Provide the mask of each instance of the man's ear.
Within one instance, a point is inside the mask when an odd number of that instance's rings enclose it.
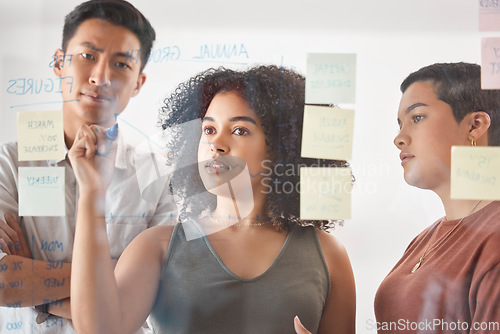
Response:
[[[490,126],[491,122],[490,116],[486,112],[482,111],[472,112],[469,118],[469,123],[470,127],[469,132],[469,140],[473,140],[477,142],[481,146],[488,146],[488,130]]]
[[[146,74],[142,73],[140,73],[137,80],[136,85],[136,86],[133,91],[131,97],[135,97],[139,92],[146,80]]]
[[[63,76],[62,71],[63,65],[64,67],[63,61],[65,53],[60,49],[57,49],[54,54],[53,56],[54,58],[54,69],[53,69],[56,76],[60,78]]]

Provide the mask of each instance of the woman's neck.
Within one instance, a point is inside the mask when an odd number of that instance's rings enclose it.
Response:
[[[238,201],[234,198],[218,196],[217,199],[217,206],[212,215],[215,217],[226,218],[223,220],[231,220],[231,223],[237,223],[246,224],[255,223],[255,221],[264,221],[268,218],[265,212],[265,204],[262,200],[258,201]]]
[[[446,216],[445,218],[450,221],[462,218],[468,216],[473,213],[481,209],[490,203],[491,203],[491,200],[476,200],[454,199],[451,198],[450,188],[450,182],[445,183],[447,184],[442,184],[439,188],[435,189],[430,189],[434,192],[439,196],[443,204]]]
[[[446,216],[446,220],[454,220],[471,215],[473,213],[478,211],[483,208],[487,205],[493,201],[489,200],[465,200],[453,199],[449,198],[441,198],[444,206]]]

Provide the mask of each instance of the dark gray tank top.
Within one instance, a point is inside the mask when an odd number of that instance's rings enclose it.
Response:
[[[149,319],[155,333],[218,333],[254,333],[264,334],[295,333],[293,326],[293,318],[298,315],[304,325],[313,333],[317,331],[323,310],[330,288],[330,278],[315,229],[311,227],[296,227],[289,232],[285,242],[270,268],[258,277],[246,279],[237,276],[228,269],[216,253],[205,236],[187,241],[185,230],[200,229],[196,223],[189,222],[175,225],[164,266],[158,294]]]

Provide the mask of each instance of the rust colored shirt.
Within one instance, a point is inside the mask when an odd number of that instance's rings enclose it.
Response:
[[[500,202],[497,201],[464,218],[460,225],[435,249],[428,254],[417,271],[411,273],[431,241],[430,250],[457,224],[459,220],[436,222],[416,237],[410,244],[401,259],[382,282],[375,297],[376,326],[379,333],[500,333]]]

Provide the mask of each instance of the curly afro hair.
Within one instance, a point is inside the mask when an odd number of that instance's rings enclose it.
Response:
[[[179,217],[181,221],[191,217],[196,219],[206,210],[213,210],[215,206],[215,197],[202,199],[193,195],[205,191],[196,165],[197,149],[201,134],[201,126],[195,130],[187,131],[178,125],[203,118],[214,96],[222,92],[237,92],[260,118],[265,132],[270,165],[266,166],[269,172],[265,179],[271,184],[280,186],[289,183],[297,186],[300,182],[299,167],[313,166],[348,167],[347,161],[302,158],[300,154],[305,96],[305,78],[294,71],[271,65],[254,67],[244,71],[237,71],[225,68],[209,69],[180,84],[170,96],[166,98],[159,114],[159,124],[166,131],[167,147],[172,153],[169,163],[176,161],[193,161],[192,168],[182,168],[173,175],[171,186],[173,191],[182,201]],[[304,221],[299,219],[299,207],[300,195],[298,191],[278,192],[272,191],[266,197],[267,215],[276,231],[288,230],[295,225],[311,225],[324,230],[335,226],[336,221]],[[292,173],[275,173],[286,166],[286,170],[293,170]]]

